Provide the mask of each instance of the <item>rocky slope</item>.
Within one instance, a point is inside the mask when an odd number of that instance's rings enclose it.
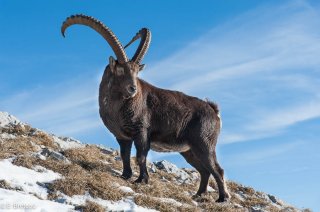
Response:
[[[291,212],[302,211],[287,204],[276,197],[230,181],[227,183],[232,196],[230,203],[214,203],[218,195],[214,180],[210,181],[207,194],[199,198],[191,198],[197,190],[199,182],[199,176],[197,172],[191,169],[180,169],[170,162],[162,161],[148,163],[151,182],[147,185],[137,185],[129,181],[122,180],[119,176],[121,172],[121,159],[118,151],[102,146],[84,144],[72,138],[60,137],[40,130],[23,123],[13,116],[1,111],[0,114],[0,210],[13,209],[36,211],[227,211],[250,211],[254,212],[275,211]],[[139,174],[135,165],[134,178]],[[134,157],[131,164],[135,164]]]

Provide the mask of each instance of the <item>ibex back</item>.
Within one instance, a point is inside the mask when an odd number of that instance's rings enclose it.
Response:
[[[128,179],[133,175],[130,163],[130,155],[132,144],[135,145],[140,174],[135,183],[148,183],[149,177],[146,166],[146,158],[150,149],[162,152],[178,152],[201,174],[201,182],[196,195],[200,195],[206,192],[209,178],[212,173],[217,183],[219,194],[218,202],[226,201],[230,196],[225,185],[224,172],[216,159],[216,145],[221,125],[217,104],[186,95],[180,92],[167,90],[158,88],[138,78],[138,74],[144,67],[141,62],[150,44],[151,34],[148,29],[142,28],[133,38],[126,47],[140,38],[140,44],[132,59],[129,60],[122,45],[112,31],[99,21],[91,17],[83,15],[75,15],[66,19],[61,28],[63,36],[67,27],[74,24],[80,24],[89,26],[103,36],[112,48],[117,58],[109,57],[109,63],[104,72],[100,86],[99,97],[100,115],[105,125],[116,138],[120,146],[121,156],[123,163],[123,178]]]

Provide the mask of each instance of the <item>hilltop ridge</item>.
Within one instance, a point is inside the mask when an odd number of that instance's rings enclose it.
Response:
[[[200,198],[192,198],[197,190],[200,179],[198,173],[192,169],[181,169],[167,161],[147,162],[150,176],[150,183],[146,185],[134,184],[130,181],[126,181],[120,178],[122,167],[121,158],[118,151],[101,145],[86,144],[72,138],[57,136],[32,127],[6,112],[0,112],[0,209],[29,209],[39,211],[145,211],[208,211],[271,212],[276,211],[287,212],[310,211],[297,209],[274,196],[231,181],[227,182],[232,198],[228,203],[214,203],[218,196],[217,190],[214,180],[209,180],[208,193]],[[137,166],[134,166],[134,179],[138,174]],[[133,165],[136,159],[132,158]]]

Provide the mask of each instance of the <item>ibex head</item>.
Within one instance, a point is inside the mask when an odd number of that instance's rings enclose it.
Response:
[[[151,38],[151,32],[146,28],[142,28],[132,39],[124,48],[118,39],[112,31],[100,21],[92,17],[80,14],[68,17],[61,27],[61,30],[63,37],[66,29],[70,26],[75,24],[79,24],[89,26],[103,36],[104,38],[109,44],[113,50],[116,56],[117,60],[115,60],[111,55],[109,59],[109,64],[106,68],[103,79],[103,83],[106,83],[109,90],[115,93],[120,95],[124,98],[130,98],[136,95],[137,91],[137,78],[138,72],[142,70],[145,65],[140,63],[141,62],[149,47],[150,42]],[[130,45],[139,38],[141,38],[140,43],[134,55],[130,61],[126,54],[124,49]]]

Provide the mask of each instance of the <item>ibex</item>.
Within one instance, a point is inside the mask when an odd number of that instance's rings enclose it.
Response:
[[[142,60],[148,49],[151,38],[151,32],[146,28],[142,28],[124,48],[113,32],[101,22],[92,17],[83,15],[69,16],[61,27],[62,36],[68,27],[75,24],[86,25],[98,32],[109,44],[115,53],[117,60],[110,56],[109,63],[105,69],[99,89],[99,112],[104,124],[116,138],[120,146],[120,151],[123,164],[122,178],[129,179],[133,175],[130,163],[130,155],[132,144],[136,146],[136,155],[140,173],[135,183],[148,183],[149,176],[146,165],[147,155],[150,149],[161,152],[178,152],[201,174],[201,182],[196,195],[200,196],[207,191],[208,179],[212,173],[218,185],[219,195],[217,202],[226,201],[230,196],[225,185],[224,172],[217,160],[215,150],[218,136],[220,132],[221,123],[218,106],[214,103],[186,95],[180,92],[158,88],[138,78],[138,74],[144,67]],[[133,57],[129,60],[124,49],[139,38],[139,45]]]

